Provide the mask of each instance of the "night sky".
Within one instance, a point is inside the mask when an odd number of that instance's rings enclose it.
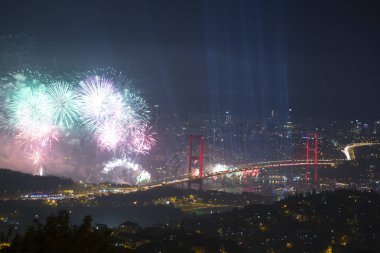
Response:
[[[182,111],[194,114],[201,113],[221,113],[227,110],[235,114],[260,120],[266,117],[271,109],[276,109],[285,117],[288,108],[294,108],[297,116],[330,119],[377,119],[380,102],[377,98],[380,92],[380,26],[380,1],[226,1],[222,0],[208,1],[166,1],[123,0],[119,1],[87,1],[79,0],[51,1],[32,1],[2,0],[0,6],[0,36],[26,34],[24,44],[14,50],[27,51],[21,56],[12,56],[12,50],[2,48],[0,43],[1,73],[25,66],[49,67],[59,71],[82,70],[108,66],[121,70],[135,81],[135,85],[140,89],[151,104],[159,103],[163,111]]]

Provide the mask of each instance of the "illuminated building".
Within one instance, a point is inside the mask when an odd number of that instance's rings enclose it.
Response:
[[[227,125],[231,125],[232,121],[232,117],[230,113],[227,111],[226,111],[225,115],[225,119],[224,124]]]

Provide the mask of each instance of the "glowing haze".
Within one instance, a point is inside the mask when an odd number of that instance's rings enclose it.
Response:
[[[132,92],[133,88],[130,82],[125,82],[126,78],[116,78],[107,71],[97,76],[96,71],[81,75],[80,80],[55,80],[49,76],[27,70],[9,74],[1,80],[2,88],[1,97],[1,121],[3,145],[3,149],[0,153],[0,159],[5,166],[42,175],[45,166],[51,172],[60,175],[71,175],[76,169],[81,170],[85,165],[93,168],[93,177],[97,180],[102,180],[104,175],[111,174],[113,170],[129,171],[132,163],[139,168],[132,173],[118,173],[116,178],[107,179],[115,182],[132,184],[148,182],[150,178],[150,173],[142,169],[138,162],[140,156],[148,153],[155,145],[154,133],[149,125],[149,112],[147,104],[143,98]],[[82,164],[70,154],[70,149],[79,149],[78,152],[93,159],[88,159],[81,157],[88,164]],[[90,142],[96,144],[96,148],[86,148],[85,142]],[[119,160],[128,162],[120,163],[115,167],[111,163]],[[18,160],[13,162],[13,154],[17,154]]]

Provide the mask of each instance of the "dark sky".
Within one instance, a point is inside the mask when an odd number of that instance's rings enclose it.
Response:
[[[380,70],[379,66],[380,52],[380,1],[320,1],[278,1],[232,0],[228,1],[166,0],[149,1],[141,0],[102,1],[64,0],[31,1],[0,0],[0,35],[27,33],[31,46],[27,48],[30,57],[24,60],[30,65],[47,66],[63,71],[74,69],[86,70],[98,67],[112,67],[121,70],[135,80],[135,85],[142,90],[149,102],[161,104],[164,110],[181,110],[190,113],[219,113],[227,110],[246,117],[261,119],[267,116],[270,109],[275,108],[284,116],[289,107],[294,108],[297,116],[331,119],[379,119]],[[10,66],[3,66],[1,72]],[[18,65],[24,64],[20,58]]]

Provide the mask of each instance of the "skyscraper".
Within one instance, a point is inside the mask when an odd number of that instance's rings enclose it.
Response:
[[[225,116],[225,120],[224,124],[227,125],[231,125],[232,121],[232,117],[230,113],[227,111],[226,110]]]
[[[159,110],[159,105],[157,104],[154,105],[153,119],[153,123],[154,127],[157,127],[160,119]]]

